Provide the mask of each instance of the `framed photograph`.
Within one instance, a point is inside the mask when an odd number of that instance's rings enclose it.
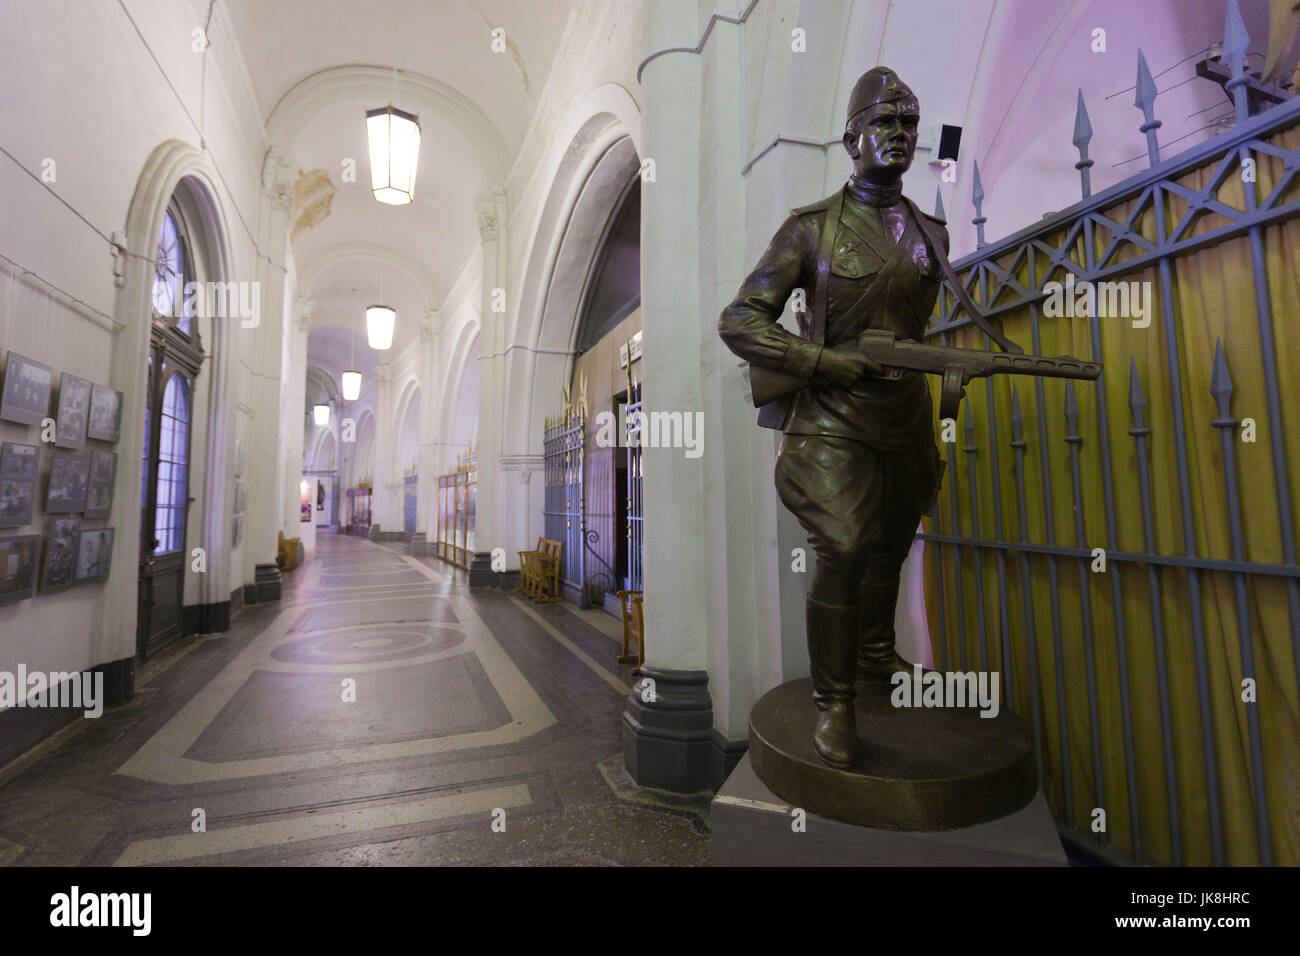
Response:
[[[35,593],[36,566],[41,538],[40,534],[32,534],[0,539],[0,604],[7,604],[33,597]]]
[[[52,372],[49,367],[10,351],[0,398],[0,418],[22,424],[39,425],[48,415],[52,378]]]
[[[118,441],[120,434],[120,424],[122,409],[122,393],[102,385],[92,384],[87,436],[92,439],[114,442]]]
[[[233,517],[232,538],[231,547],[235,548],[239,547],[243,539],[245,516],[241,514]]]
[[[8,442],[4,442],[0,447],[0,527],[16,527],[28,524],[32,521],[35,493],[38,446]]]
[[[85,509],[91,461],[90,455],[54,451],[45,510],[48,514],[64,513],[79,513]]]
[[[246,510],[246,495],[244,482],[240,481],[235,485],[233,514],[243,514]]]
[[[42,594],[72,587],[75,583],[81,520],[77,518],[59,518],[52,522],[51,533],[47,541],[41,588]]]
[[[76,566],[76,583],[81,584],[107,580],[110,571],[115,529],[80,530],[79,535]]]
[[[84,517],[97,518],[108,517],[110,513],[117,460],[117,453],[94,451],[91,457],[91,466]]]
[[[83,448],[85,443],[92,386],[89,381],[64,372],[61,378],[56,423],[56,447],[79,450]]]

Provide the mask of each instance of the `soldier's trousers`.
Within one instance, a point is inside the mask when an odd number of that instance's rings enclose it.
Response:
[[[787,434],[783,439],[774,476],[778,495],[805,530],[817,558],[808,597],[808,641],[815,696],[820,706],[852,698],[860,636],[885,633],[891,636],[900,569],[909,551],[920,517],[936,493],[941,471],[933,440],[921,442],[914,452],[883,452],[857,441],[840,437]]]

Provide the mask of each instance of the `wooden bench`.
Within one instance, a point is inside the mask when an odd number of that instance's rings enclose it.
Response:
[[[623,654],[617,658],[619,663],[634,663],[639,667],[644,664],[644,639],[643,590],[620,590],[618,594],[622,608],[623,638]],[[636,656],[629,654],[629,639],[635,635],[637,646]]]
[[[518,552],[521,564],[520,592],[524,594],[537,603],[554,603],[563,599],[560,587],[560,561],[563,551],[563,541],[544,538],[538,538],[538,546],[534,551]]]

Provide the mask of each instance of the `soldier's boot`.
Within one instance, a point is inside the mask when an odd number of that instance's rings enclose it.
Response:
[[[806,609],[807,631],[812,680],[817,713],[813,742],[815,750],[827,764],[843,770],[853,764],[857,741],[853,686],[857,640],[860,623],[860,605],[841,606],[824,604],[808,597]]]
[[[914,666],[895,651],[894,615],[899,587],[897,579],[892,584],[866,583],[862,587],[861,626],[857,655],[857,675],[859,679],[889,683],[894,673],[902,670],[911,678]]]

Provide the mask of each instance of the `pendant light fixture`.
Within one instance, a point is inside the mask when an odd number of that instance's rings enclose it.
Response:
[[[344,400],[351,402],[356,401],[359,397],[362,381],[361,373],[355,369],[355,360],[354,353],[355,335],[349,330],[350,344],[350,368],[341,374],[341,389]]]
[[[394,107],[391,100],[388,106],[365,111],[370,157],[373,195],[380,202],[391,205],[402,205],[412,203],[421,138],[418,116]],[[397,69],[394,65],[392,98],[396,99]]]
[[[313,416],[315,425],[321,427],[328,426],[330,419],[330,408],[328,404],[317,403],[313,407]]]
[[[377,350],[387,350],[391,348],[395,323],[396,310],[384,305],[372,305],[367,307],[366,312],[368,343],[371,348]]]

